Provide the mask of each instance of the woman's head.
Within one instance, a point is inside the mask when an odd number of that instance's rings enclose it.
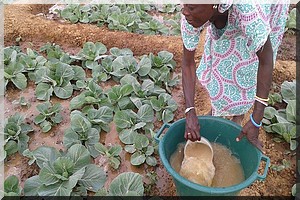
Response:
[[[216,13],[218,13],[218,9],[217,5],[211,4],[184,4],[183,7],[182,13],[185,17],[189,24],[190,24],[194,27],[197,28],[204,25],[207,21],[211,20]]]

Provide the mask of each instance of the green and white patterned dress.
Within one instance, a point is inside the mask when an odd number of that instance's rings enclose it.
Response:
[[[266,4],[257,5],[241,4],[233,4],[228,7],[228,19],[227,23],[223,29],[218,29],[211,23],[207,28],[206,41],[202,58],[196,72],[198,78],[200,82],[208,90],[211,100],[213,116],[231,116],[244,114],[250,109],[254,102],[256,91],[258,64],[258,59],[256,52],[262,47],[270,34],[273,51],[275,61],[278,48],[281,42],[285,28],[289,5],[285,4],[274,4],[270,5]],[[195,50],[199,40],[200,30],[204,27],[198,28],[192,27],[182,15],[181,28],[182,37],[185,47],[190,51]]]

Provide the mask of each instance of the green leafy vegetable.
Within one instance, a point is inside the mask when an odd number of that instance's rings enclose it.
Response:
[[[93,80],[89,80],[87,86],[83,92],[79,95],[71,99],[70,106],[71,110],[78,109],[79,109],[86,105],[92,105],[97,108],[99,108],[103,106],[111,106],[106,94],[104,93],[102,88]]]
[[[169,24],[165,21],[159,22],[154,15],[153,17],[147,12],[157,10],[160,12],[169,13],[180,14],[181,6],[173,4],[168,4],[160,6],[156,5],[128,4],[97,4],[75,5],[69,4],[64,9],[59,11],[59,15],[64,19],[68,20],[72,23],[94,23],[100,26],[107,25],[109,29],[122,31],[139,33],[148,34],[153,34],[152,29],[157,34],[173,34],[177,32],[173,32],[169,33],[169,27],[173,28],[173,24]],[[177,20],[177,24],[174,26],[178,26],[180,20]],[[145,25],[149,28],[144,29]]]
[[[129,96],[130,96],[133,91],[133,87],[129,84],[124,84],[126,85],[118,85],[114,86],[110,89],[107,91],[107,95],[112,105],[115,106],[115,110],[119,110],[126,109],[134,108],[134,106],[130,100]]]
[[[65,63],[59,61],[57,62],[50,62],[46,63],[46,67],[42,67],[38,69],[35,73],[37,87],[35,92],[37,99],[42,100],[49,100],[52,95],[53,91],[58,98],[65,99],[70,98],[73,92],[73,87],[70,81],[73,80],[75,74],[73,68],[69,65]]]
[[[18,151],[21,155],[27,148],[28,150],[28,144],[29,138],[28,133],[33,131],[33,128],[29,125],[25,123],[24,122],[24,117],[18,113],[15,113],[15,114],[9,117],[4,128],[4,149],[6,153],[7,156],[9,156],[17,152]]]
[[[164,35],[167,35],[169,33],[169,29],[157,20],[156,20],[153,19],[148,22],[141,23],[138,25],[140,29],[142,29],[145,34],[154,35],[160,33]]]
[[[94,145],[98,143],[99,143],[100,137],[98,129],[92,128],[92,125],[86,117],[81,113],[77,111],[73,111],[71,114],[71,127],[66,130],[64,134],[63,143],[66,148],[70,148],[72,145],[77,144],[81,144],[85,146],[94,158],[98,156],[100,154],[95,149]]]
[[[136,31],[138,27],[137,23],[141,20],[133,13],[122,12],[122,13],[115,12],[108,16],[108,28],[113,30],[117,30],[129,32],[136,32]]]
[[[4,66],[4,70],[5,88],[9,82],[11,82],[19,89],[24,90],[27,86],[27,79],[25,75],[22,73],[25,71],[25,67],[21,61],[20,63],[20,53],[17,52],[17,51],[10,48],[5,48],[4,51],[4,55],[6,55],[10,57],[10,59],[6,58],[5,57]]]
[[[20,186],[19,185],[19,179],[14,175],[10,175],[12,176],[7,177],[4,182],[4,196],[21,196],[21,192],[22,190]]]
[[[111,146],[108,148],[103,145],[104,144],[99,143],[97,144],[95,144],[95,149],[101,153],[99,154],[106,156],[108,159],[110,166],[115,169],[118,169],[120,165],[121,161],[120,154],[122,150],[122,147],[119,145]]]
[[[289,81],[284,81],[281,86],[281,93],[284,101],[287,102],[290,100],[296,100],[296,81],[288,82]]]
[[[36,106],[36,107],[39,112],[39,113],[34,119],[34,123],[40,125],[40,128],[41,126],[43,132],[47,132],[50,131],[52,127],[60,123],[63,119],[63,118],[60,112],[61,112],[62,108],[61,104],[57,103],[53,105],[49,102],[45,102]]]
[[[88,42],[86,43],[85,43],[82,50],[75,56],[71,56],[71,58],[83,61],[82,64],[84,68],[86,67],[90,69],[92,69],[98,66],[98,60],[103,57],[103,54],[105,54],[107,50],[106,46],[103,44],[99,42],[94,43],[92,42]]]
[[[157,161],[155,157],[151,155],[154,153],[154,147],[151,145],[149,145],[149,140],[145,135],[137,134],[134,139],[134,143],[130,145],[126,145],[125,148],[126,152],[131,153],[131,160],[130,160],[132,165],[138,165],[136,166],[143,164],[145,161],[148,165],[152,166],[155,166],[157,163]]]
[[[277,139],[283,139],[290,144],[290,149],[295,150],[298,146],[296,139],[298,136],[296,133],[296,99],[295,101],[296,95],[296,81],[291,82],[285,81],[281,86],[281,90],[282,98],[287,104],[286,109],[277,110],[272,107],[266,107],[264,112],[263,127],[266,132],[275,133],[279,134],[281,136]]]
[[[142,127],[144,130],[147,124],[148,123],[152,123],[154,119],[154,112],[150,105],[145,104],[139,108],[138,113],[135,113],[131,110],[125,110],[117,111],[114,117],[114,121],[119,129],[126,129],[133,128],[133,130],[141,129]]]
[[[299,12],[297,9],[298,8],[293,8],[290,12],[287,19],[286,26],[286,30],[291,29],[297,29],[298,25],[297,27],[297,15],[299,16],[300,13]]]
[[[277,103],[282,103],[282,98],[280,94],[279,93],[275,93],[273,94],[269,94],[269,99],[268,104],[274,106],[276,102]]]
[[[91,163],[90,155],[88,151],[85,147],[80,144],[75,144],[68,149],[63,155],[53,148],[47,147],[39,147],[36,151],[31,152],[32,156],[36,158],[37,163],[41,169],[38,175],[31,177],[25,181],[24,188],[25,196],[71,196],[75,190],[79,187],[86,192],[87,190],[95,192],[102,188],[106,180],[106,174],[102,169]],[[52,152],[51,154],[53,156],[50,161],[40,157],[40,153],[44,153]]]
[[[160,12],[165,13],[172,13],[177,12],[181,10],[181,5],[179,4],[159,4],[161,5],[156,5],[156,9]]]
[[[45,45],[40,48],[40,52],[44,52],[48,55],[47,56],[48,61],[53,62],[55,62],[54,63],[59,61],[63,63],[70,64],[75,60],[71,58],[70,59],[70,55],[62,50],[60,46],[54,43],[46,43]]]
[[[159,94],[158,98],[153,98],[150,100],[152,108],[156,111],[156,116],[158,120],[162,120],[165,123],[169,122],[173,120],[174,116],[173,112],[177,109],[177,105],[176,101],[168,94],[164,93],[160,95]]]
[[[117,176],[111,183],[109,189],[109,195],[112,196],[142,196],[144,192],[142,177],[140,174],[131,172],[126,172]]]

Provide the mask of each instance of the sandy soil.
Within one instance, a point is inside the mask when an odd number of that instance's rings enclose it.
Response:
[[[182,42],[180,37],[153,36],[139,35],[130,33],[109,31],[106,27],[97,27],[93,25],[63,23],[59,21],[47,20],[44,16],[38,13],[46,13],[50,5],[5,5],[5,23],[4,27],[5,31],[5,46],[14,45],[17,37],[21,37],[22,40],[20,44],[24,48],[30,45],[32,48],[37,49],[46,42],[53,42],[60,45],[63,49],[71,53],[75,53],[86,41],[100,41],[108,47],[130,48],[136,56],[147,54],[151,52],[156,53],[162,50],[166,50],[172,52],[177,63],[176,73],[181,73],[180,66],[182,54]],[[64,130],[69,126],[70,118],[69,100],[58,100],[64,107],[63,111],[64,121],[58,126],[46,134],[42,133],[32,122],[33,119],[37,112],[35,106],[40,102],[34,98],[35,84],[31,83],[24,91],[20,91],[10,86],[5,96],[5,116],[7,117],[16,112],[22,112],[27,118],[28,123],[31,123],[35,130],[30,139],[30,149],[34,149],[42,145],[52,146],[58,148],[62,148],[62,139]],[[290,149],[287,143],[276,143],[272,141],[273,135],[267,134],[262,130],[260,130],[260,138],[264,143],[264,148],[268,157],[270,157],[272,165],[280,164],[284,158],[291,163],[290,167],[279,172],[269,169],[268,176],[264,182],[257,181],[249,187],[242,191],[240,195],[247,196],[251,195],[276,196],[287,196],[291,195],[291,188],[295,181],[296,158],[294,154],[285,154],[285,150]],[[294,36],[290,35],[285,37],[279,52],[278,58],[273,74],[273,82],[279,85],[285,80],[291,80],[296,78],[296,65],[294,52],[295,48]],[[8,159],[5,164],[5,170],[6,176],[14,174],[20,178],[22,186],[26,179],[38,173],[37,167],[27,165],[27,159],[16,154]],[[171,178],[161,164],[155,169],[159,178],[156,185],[151,194],[162,195],[176,195],[175,187]],[[153,170],[144,166],[137,168],[130,165],[128,155],[122,154],[122,165],[119,171],[108,171],[109,180],[106,184],[106,187],[111,180],[121,172],[126,171],[133,171],[141,173]],[[208,95],[204,89],[197,85],[196,90],[196,110],[199,115],[207,113],[210,109]],[[112,124],[112,131],[108,134],[101,133],[101,141],[107,143],[119,143],[116,132]],[[173,96],[179,105],[184,105],[184,101],[181,84],[172,91]],[[22,96],[31,103],[31,108],[22,108],[12,105],[12,101],[20,98]],[[177,120],[184,117],[184,106],[180,106],[175,115]],[[204,35],[202,36],[196,53],[199,58],[203,50]],[[100,160],[95,158],[95,163],[99,165],[104,163]],[[244,122],[249,119],[249,113],[245,118]],[[52,102],[58,101],[53,97]]]

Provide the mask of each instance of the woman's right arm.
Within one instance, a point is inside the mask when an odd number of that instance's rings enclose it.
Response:
[[[196,72],[196,66],[194,57],[195,55],[195,50],[198,44],[200,32],[203,27],[197,28],[192,27],[187,21],[182,14],[181,25],[181,33],[183,41],[183,47],[182,70],[182,78],[183,90],[185,101],[185,108],[195,107],[194,100],[195,94]],[[197,115],[195,109],[190,109],[186,114],[186,125],[184,138],[194,141],[196,140],[200,140],[200,131],[199,133],[200,128]]]
[[[182,70],[182,79],[183,91],[185,100],[185,104],[186,108],[195,107],[194,99],[195,95],[196,72],[196,66],[194,57],[195,55],[195,50],[191,51],[187,50],[183,44],[183,49]],[[196,113],[196,109],[190,109],[186,114],[186,119],[185,138],[193,141],[198,140],[200,140],[200,127]]]

